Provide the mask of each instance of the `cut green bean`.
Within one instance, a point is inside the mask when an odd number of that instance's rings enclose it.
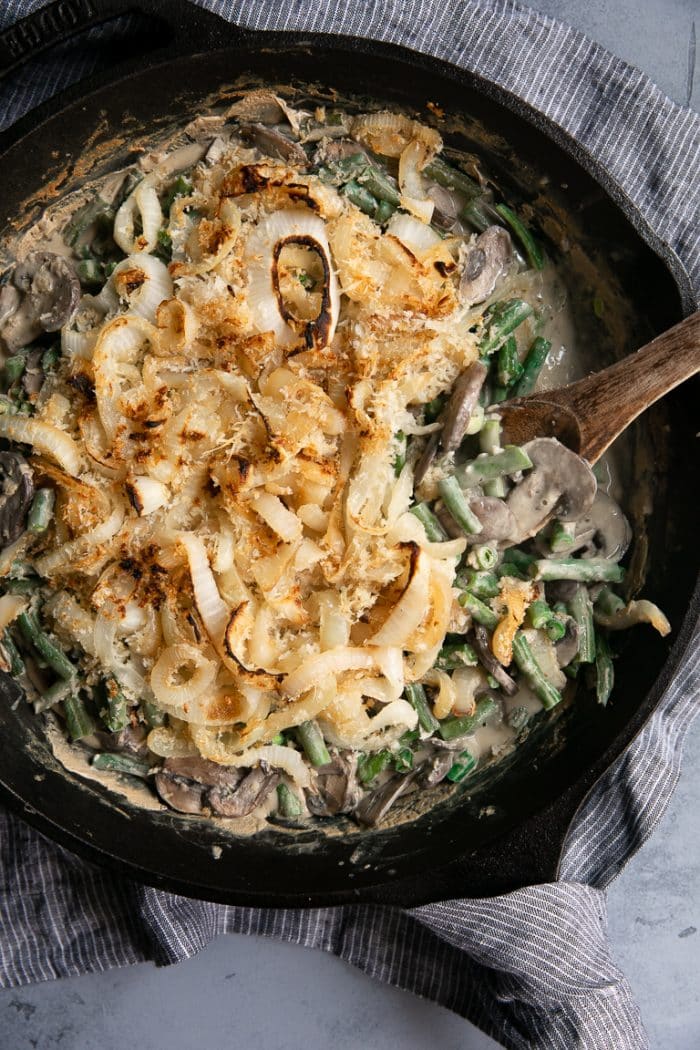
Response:
[[[610,615],[614,615],[620,612],[626,607],[623,599],[613,592],[611,588],[604,586],[600,590],[595,600],[595,606],[605,614]]]
[[[462,589],[465,589],[480,599],[488,599],[496,596],[500,590],[500,584],[497,575],[493,572],[478,570],[468,566],[457,578],[456,585]]]
[[[469,554],[469,558],[473,560],[477,568],[484,571],[492,570],[496,565],[499,557],[498,552],[494,547],[486,544],[478,544],[473,546]]]
[[[533,628],[538,629],[545,628],[554,615],[547,602],[542,599],[537,599],[529,605],[527,612],[527,617],[529,622]]]
[[[530,719],[530,713],[526,707],[522,705],[518,705],[510,710],[506,720],[508,724],[514,731],[518,732],[523,729]]]
[[[104,282],[104,273],[101,261],[91,256],[80,260],[77,264],[76,268],[79,280],[82,285],[88,287],[92,287],[101,286]]]
[[[526,573],[515,563],[505,559],[500,565],[496,567],[495,571],[499,579],[505,577],[510,577],[521,580],[526,580],[528,577]]]
[[[595,663],[596,677],[596,694],[598,702],[604,706],[608,703],[614,685],[614,671],[612,658],[607,640],[604,635],[598,634],[597,639]]]
[[[466,642],[448,643],[442,647],[435,661],[434,665],[437,670],[449,671],[468,666],[473,667],[478,665],[478,657],[476,651]]]
[[[23,577],[21,578],[7,578],[3,581],[5,593],[32,595],[40,585],[41,581],[38,577]]]
[[[410,747],[404,747],[393,755],[393,765],[395,770],[400,773],[407,773],[412,770],[414,763],[414,755]]]
[[[391,217],[395,213],[396,209],[393,205],[386,201],[380,200],[378,203],[377,209],[373,217],[374,221],[380,224],[386,223]]]
[[[406,686],[404,691],[405,697],[417,713],[419,725],[426,733],[432,733],[437,730],[439,724],[432,712],[423,686],[417,683],[411,683]]]
[[[395,436],[395,441],[397,448],[393,464],[395,476],[399,476],[404,467],[406,462],[407,440],[406,436],[402,431],[398,431]]]
[[[4,364],[5,376],[8,387],[19,380],[25,371],[27,359],[26,354],[17,354],[7,358]]]
[[[483,232],[495,223],[500,223],[500,217],[491,203],[482,196],[475,197],[466,204],[460,213],[460,217],[465,220],[479,233]]]
[[[454,783],[458,783],[462,781],[473,771],[477,764],[476,759],[469,750],[462,750],[454,763],[451,767],[446,775],[446,779]]]
[[[517,344],[514,336],[509,336],[498,351],[497,357],[496,374],[498,382],[506,390],[519,380],[523,372],[523,367],[518,356]]]
[[[321,732],[315,721],[307,721],[300,724],[296,729],[296,735],[307,757],[313,766],[320,767],[330,763],[331,759]]]
[[[74,683],[70,680],[60,679],[43,691],[39,699],[34,701],[34,709],[35,713],[39,714],[51,709],[57,704],[65,700],[74,687]]]
[[[130,719],[127,700],[114,679],[107,679],[104,684],[105,705],[99,709],[100,716],[107,730],[114,733],[118,732],[130,724]]]
[[[34,534],[41,534],[48,528],[53,516],[55,501],[55,490],[48,488],[39,488],[36,492],[28,514],[27,523],[28,530]]]
[[[450,476],[439,481],[438,490],[445,506],[454,520],[465,533],[469,535],[477,534],[482,531],[483,526],[476,514],[472,511],[456,477]]]
[[[25,639],[60,677],[67,679],[73,678],[76,674],[76,669],[71,662],[40,628],[35,618],[31,613],[23,612],[17,618],[17,623],[20,630]]]
[[[136,756],[123,753],[100,752],[94,755],[91,761],[92,767],[99,770],[119,773],[145,779],[149,776],[150,766],[149,762]]]
[[[533,313],[533,308],[529,303],[517,298],[499,302],[490,307],[486,315],[487,326],[486,331],[479,344],[479,351],[482,356],[488,356],[500,347],[516,328]]]
[[[286,739],[283,733],[279,732],[272,737],[271,743],[280,746],[286,746]]]
[[[578,627],[578,662],[583,663],[591,663],[595,660],[596,650],[596,640],[593,616],[593,607],[586,586],[579,585],[569,603],[569,610]]]
[[[511,391],[513,397],[521,397],[532,392],[536,385],[538,378],[552,345],[550,341],[541,337],[537,337],[533,341],[523,362],[523,374]]]
[[[552,553],[556,554],[563,553],[571,547],[574,541],[576,527],[575,523],[564,523],[559,521],[555,521],[552,527],[549,540],[549,545]]]
[[[96,728],[95,722],[88,711],[82,698],[75,694],[71,694],[63,700],[63,706],[66,722],[66,726],[70,739],[74,742],[92,734]]]
[[[294,819],[299,817],[302,812],[302,804],[298,796],[286,783],[282,782],[277,787],[278,809],[281,816],[287,819]]]
[[[492,455],[501,450],[500,440],[501,434],[501,424],[499,419],[490,418],[485,421],[479,434],[479,444],[481,452]]]
[[[6,657],[10,675],[14,678],[16,678],[25,672],[25,667],[24,662],[10,633],[7,629],[2,636],[2,646]]]
[[[366,165],[355,177],[357,182],[365,188],[376,200],[392,207],[393,212],[400,204],[401,197],[397,187],[384,172],[371,165]]]
[[[167,192],[163,199],[162,208],[165,215],[168,215],[175,200],[178,196],[190,196],[193,191],[193,186],[189,179],[182,175],[179,175]]]
[[[140,708],[146,723],[150,728],[156,728],[161,727],[165,724],[166,718],[166,714],[152,701],[142,699],[140,702]]]
[[[561,693],[548,681],[532,652],[527,640],[522,633],[518,631],[513,641],[513,656],[517,666],[528,680],[531,687],[542,703],[545,709],[550,709],[557,705],[562,699]]]
[[[371,217],[374,216],[378,208],[378,201],[368,190],[353,179],[347,182],[343,187],[341,192],[345,196],[357,207],[363,212]]]
[[[542,250],[531,233],[516,214],[505,203],[494,206],[496,211],[502,219],[506,222],[520,242],[525,252],[528,262],[532,268],[539,270],[544,268],[544,256]]]
[[[484,697],[477,702],[475,711],[472,715],[451,717],[441,722],[439,729],[441,737],[445,740],[451,740],[471,733],[495,711],[497,706],[496,701],[490,697]]]
[[[532,467],[532,462],[527,454],[519,446],[508,445],[503,449],[490,455],[484,454],[458,468],[456,474],[460,486],[464,489],[468,489],[494,478],[510,475]]]
[[[460,595],[458,600],[460,605],[467,610],[475,621],[481,624],[490,630],[494,630],[499,621],[499,617],[486,604],[469,592],[465,591]]]
[[[526,572],[533,563],[537,560],[535,555],[528,554],[516,547],[511,547],[506,550],[505,555],[509,561],[515,564],[522,571]]]
[[[548,636],[552,642],[557,642],[564,638],[566,631],[566,624],[560,619],[556,617],[552,617],[548,622],[545,629]]]
[[[529,571],[532,578],[545,581],[566,580],[590,583],[606,581],[615,582],[621,582],[625,574],[624,569],[615,563],[603,558],[588,558],[584,559],[568,558],[554,560],[540,559],[533,562]]]
[[[362,784],[368,785],[377,778],[376,777],[388,767],[391,762],[393,757],[392,752],[385,750],[364,754],[358,759],[357,766],[358,777]]]
[[[481,197],[484,192],[480,184],[460,170],[454,167],[438,155],[424,167],[423,172],[427,177],[442,186],[462,193],[469,199]]]
[[[421,502],[409,508],[411,513],[420,521],[424,528],[428,541],[433,542],[444,542],[449,538],[439,521],[426,502]]]

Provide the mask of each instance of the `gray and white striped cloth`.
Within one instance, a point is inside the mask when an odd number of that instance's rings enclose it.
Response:
[[[374,977],[435,1000],[469,1018],[506,1047],[638,1050],[648,1044],[628,983],[611,960],[606,939],[606,887],[650,833],[668,803],[678,777],[684,733],[700,705],[697,633],[683,668],[644,731],[589,797],[568,840],[560,881],[488,900],[455,900],[405,911],[367,906],[301,911],[268,911],[220,906],[167,895],[88,866],[0,810],[0,983],[9,986],[107,968],[148,959],[164,964],[186,959],[224,931],[263,934],[333,952]],[[343,32],[401,43],[474,70],[526,100],[577,140],[582,150],[608,175],[619,194],[671,250],[686,276],[688,310],[700,300],[700,120],[662,95],[642,73],[619,60],[577,32],[509,0],[320,0],[316,3],[268,0],[198,0],[200,5],[249,27]],[[101,31],[92,31],[81,50],[63,48],[0,86],[0,124],[5,126],[60,88],[99,67]],[[0,29],[42,5],[42,0],[5,0],[0,11]]]

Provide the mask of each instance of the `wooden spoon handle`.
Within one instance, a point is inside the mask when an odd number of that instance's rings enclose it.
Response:
[[[647,408],[671,390],[700,371],[700,311],[690,316],[634,353],[606,369],[568,386],[539,396],[568,408],[578,417],[581,434],[580,454],[590,462],[595,462],[623,430]]]

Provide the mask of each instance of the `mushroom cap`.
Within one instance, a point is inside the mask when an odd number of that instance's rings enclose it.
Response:
[[[442,414],[442,429],[440,433],[440,443],[445,452],[456,451],[464,437],[488,371],[487,367],[480,361],[475,361],[460,374],[453,385],[449,400]]]
[[[241,126],[241,131],[245,139],[267,156],[278,158],[305,168],[308,164],[308,159],[304,150],[299,143],[291,139],[276,128],[255,122]]]
[[[355,755],[348,752],[339,752],[333,756],[332,761],[318,770],[316,776],[317,794],[307,795],[307,804],[311,813],[320,816],[334,815],[352,811],[361,799],[363,793],[357,782]]]
[[[0,544],[4,547],[14,542],[25,531],[26,516],[34,495],[34,484],[32,471],[24,457],[20,453],[12,451],[0,451]]]
[[[589,537],[595,556],[618,560],[623,557],[629,546],[632,536],[632,531],[628,521],[617,502],[601,489],[596,494],[592,506],[576,523],[576,540],[580,535]]]
[[[64,257],[51,252],[38,251],[28,254],[24,260],[16,265],[12,278],[13,284],[19,295],[19,300],[1,324],[0,332],[10,350],[17,349],[36,338],[42,331],[51,332],[58,330],[71,319],[77,309],[81,293],[80,283],[72,263]]]
[[[462,275],[459,287],[460,300],[467,305],[483,302],[491,295],[499,278],[507,272],[513,257],[513,248],[510,236],[506,230],[499,226],[490,226],[476,240],[473,246],[469,248],[464,256]]]
[[[589,465],[579,456],[554,438],[538,438],[521,446],[532,461],[533,466],[509,495],[506,502],[517,524],[517,535],[513,537],[513,542],[518,543],[535,534],[555,515],[562,521],[577,521],[591,508],[597,491],[597,482]]]
[[[518,525],[511,510],[504,500],[494,497],[477,495],[469,497],[469,506],[481,523],[482,531],[472,537],[473,541],[477,543],[488,541],[508,541],[509,546],[511,538],[517,531]]]

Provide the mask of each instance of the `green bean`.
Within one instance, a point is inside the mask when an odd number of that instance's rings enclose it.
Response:
[[[172,260],[173,247],[171,234],[166,229],[162,228],[158,231],[157,238],[157,245],[154,254],[162,261],[167,264]]]
[[[163,198],[162,209],[165,215],[169,215],[170,210],[175,200],[178,196],[190,196],[193,191],[193,186],[189,179],[182,175],[179,175]]]
[[[364,187],[380,202],[390,205],[394,211],[400,204],[401,197],[397,188],[386,174],[373,165],[365,165],[363,169],[355,176],[358,182]]]
[[[84,286],[90,287],[101,286],[104,282],[104,272],[101,262],[96,258],[91,256],[80,260],[77,264],[76,269],[80,283]]]
[[[456,585],[461,588],[469,591],[475,596],[481,599],[493,598],[500,592],[500,584],[495,572],[476,570],[468,566],[457,578]]]
[[[140,708],[145,721],[149,727],[154,728],[160,727],[164,725],[166,720],[166,715],[154,702],[142,699],[140,702]]]
[[[91,761],[92,767],[99,770],[115,772],[145,779],[149,776],[150,768],[149,762],[136,756],[123,753],[100,752],[95,754]]]
[[[495,210],[499,215],[509,226],[520,242],[525,252],[528,261],[531,267],[538,270],[542,270],[544,266],[544,258],[541,248],[527,228],[513,211],[504,204],[495,205]]]
[[[533,563],[537,560],[535,555],[532,555],[520,550],[518,547],[510,547],[505,552],[505,556],[521,570],[526,572]]]
[[[279,732],[272,737],[271,743],[280,746],[286,746],[286,739],[283,733]]]
[[[511,577],[516,579],[525,580],[528,578],[525,572],[515,563],[505,559],[500,565],[496,567],[495,571],[499,579],[505,577]]]
[[[482,428],[485,414],[483,406],[477,403],[472,411],[465,433],[465,436],[472,436],[476,434],[479,434]]]
[[[562,699],[560,692],[547,680],[539,664],[534,656],[526,639],[522,633],[518,631],[513,641],[513,656],[517,666],[528,680],[531,687],[542,703],[545,709],[549,709],[557,705]]]
[[[583,663],[591,663],[595,660],[596,650],[596,639],[593,618],[593,608],[586,586],[579,585],[569,603],[569,610],[578,627],[578,662]]]
[[[94,720],[88,711],[82,698],[75,694],[71,694],[63,700],[63,707],[66,721],[66,725],[70,739],[74,742],[92,734],[96,728]]]
[[[471,733],[496,710],[496,701],[490,697],[484,697],[477,702],[475,711],[472,715],[451,717],[441,722],[439,731],[441,736],[444,740],[451,740]]]
[[[575,523],[564,523],[557,520],[552,527],[549,540],[549,545],[552,553],[558,554],[564,552],[573,544],[576,528]]]
[[[438,490],[445,506],[455,521],[466,534],[471,535],[480,533],[483,527],[481,522],[471,509],[456,477],[450,476],[439,481]]]
[[[302,804],[297,794],[289,788],[287,784],[283,782],[277,785],[278,808],[281,816],[287,819],[294,819],[299,817],[302,812]]]
[[[415,505],[409,508],[411,513],[420,521],[424,528],[428,541],[433,542],[442,542],[448,539],[447,534],[427,503],[423,502]]]
[[[353,179],[345,184],[342,189],[342,194],[363,212],[371,217],[376,214],[378,207],[378,201],[368,190]]]
[[[24,662],[17,648],[10,632],[6,629],[2,637],[2,646],[6,656],[10,675],[15,679],[25,672],[25,667]]]
[[[540,559],[533,562],[529,571],[532,578],[545,581],[565,580],[578,581],[589,583],[604,581],[619,582],[623,580],[625,573],[622,567],[615,563],[603,558],[588,558],[584,559],[568,558],[554,560]]]
[[[53,516],[55,501],[55,491],[51,488],[39,488],[36,492],[28,514],[27,523],[27,530],[35,534],[41,534],[48,528]]]
[[[58,703],[64,701],[74,687],[74,683],[69,680],[60,679],[43,691],[41,697],[33,703],[35,713],[39,714],[51,709]]]
[[[27,359],[26,354],[16,354],[7,358],[4,363],[5,375],[8,387],[19,380],[25,371]]]
[[[316,722],[312,721],[305,721],[296,728],[296,735],[307,757],[313,766],[320,767],[329,764],[331,759],[321,732]]]
[[[492,630],[498,625],[499,617],[483,602],[468,591],[465,591],[460,595],[458,600],[460,605],[467,610],[475,621]]]
[[[406,685],[404,692],[405,697],[417,713],[419,724],[424,731],[428,733],[432,733],[438,729],[439,724],[432,712],[423,686],[417,682]]]
[[[498,352],[496,373],[499,384],[506,390],[520,379],[524,370],[519,358],[515,337],[511,335],[505,341]]]
[[[475,650],[466,642],[459,643],[450,643],[443,645],[435,661],[434,667],[439,670],[448,671],[467,666],[478,666],[478,658]]]
[[[521,397],[532,392],[552,345],[550,341],[538,336],[533,341],[523,362],[523,373],[511,392],[513,397]]]
[[[497,384],[492,387],[491,404],[499,404],[507,400],[509,392],[507,386]]]
[[[370,784],[376,777],[388,767],[391,762],[393,757],[392,752],[385,750],[381,750],[373,753],[363,754],[358,760],[357,767],[358,777],[361,782],[366,785]]]
[[[507,723],[514,731],[518,732],[523,729],[530,719],[530,713],[526,707],[522,705],[518,705],[510,710],[507,716]]]
[[[532,468],[532,462],[526,453],[518,446],[508,445],[503,449],[490,455],[484,454],[458,468],[456,472],[456,476],[462,489],[467,489],[494,478],[510,475],[522,470]]]
[[[41,582],[38,577],[16,578],[8,578],[3,581],[5,593],[33,595]]]
[[[113,220],[115,212],[114,208],[98,196],[78,209],[73,215],[71,221],[66,228],[64,234],[64,239],[69,246],[74,247],[82,234],[102,216],[106,216]]]
[[[407,440],[406,436],[402,431],[398,431],[395,436],[397,451],[394,457],[393,467],[395,476],[398,477],[403,469],[406,462]]]
[[[468,775],[476,767],[477,761],[475,757],[467,750],[462,750],[456,760],[446,775],[446,779],[454,783],[458,783],[464,780]]]
[[[386,223],[391,217],[395,213],[396,209],[393,205],[386,201],[380,200],[378,204],[377,209],[373,217],[374,221],[380,224]]]
[[[404,747],[393,755],[393,765],[396,771],[400,773],[407,773],[412,770],[414,763],[414,755],[410,747]]]
[[[487,329],[479,344],[479,348],[481,356],[488,356],[500,347],[507,338],[517,327],[533,313],[533,307],[522,299],[515,298],[498,302],[486,311]]]
[[[435,422],[441,414],[447,402],[446,395],[439,395],[435,399],[424,404],[423,410],[425,423],[427,424]]]
[[[613,615],[622,611],[625,607],[625,602],[607,586],[603,586],[600,590],[595,600],[595,606],[608,615]]]
[[[118,732],[130,724],[130,717],[126,698],[119,688],[117,683],[113,678],[104,681],[104,692],[107,706],[101,708],[99,712],[104,725],[111,732]]]
[[[529,605],[527,612],[527,617],[529,622],[533,628],[538,629],[546,628],[548,622],[552,619],[554,614],[546,601],[542,599],[537,599]]]
[[[474,180],[463,172],[454,167],[438,155],[422,169],[424,174],[438,184],[447,188],[458,191],[470,199],[481,197],[483,193],[482,187]]]
[[[22,634],[52,669],[61,677],[65,679],[73,678],[76,674],[76,669],[71,662],[40,628],[34,616],[29,613],[25,612],[18,616],[17,623]]]
[[[475,197],[467,203],[460,213],[460,217],[467,221],[477,232],[482,233],[496,222],[500,224],[500,218],[498,214],[491,203],[482,196],[480,197]]]
[[[469,557],[474,559],[477,568],[486,571],[493,569],[496,565],[498,560],[498,551],[493,547],[486,544],[478,544],[473,546],[470,552]]]
[[[561,619],[554,617],[547,623],[545,630],[548,636],[552,642],[558,642],[566,635],[566,625]]]
[[[479,435],[479,443],[481,452],[488,454],[494,454],[500,450],[501,424],[499,419],[489,418],[484,423]]]
[[[597,639],[595,662],[596,680],[596,695],[599,703],[605,707],[610,697],[614,684],[614,668],[609,646],[606,637],[599,633]]]
[[[399,742],[403,745],[407,746],[416,741],[420,738],[420,731],[418,728],[414,728],[403,733],[399,739]]]

